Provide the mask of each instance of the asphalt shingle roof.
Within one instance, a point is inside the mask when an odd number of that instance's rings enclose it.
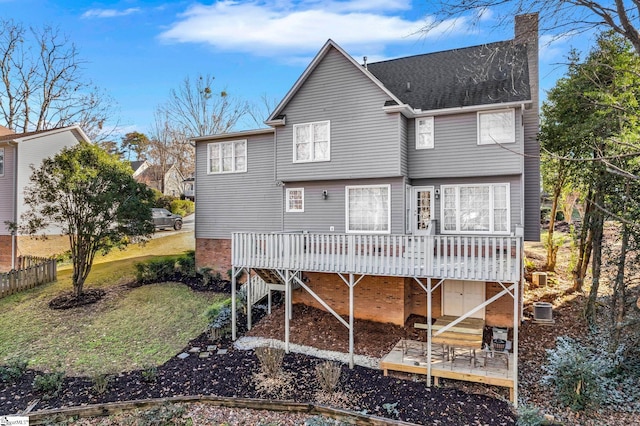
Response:
[[[424,111],[437,109],[531,100],[528,71],[526,47],[522,45],[517,45],[512,41],[506,41],[465,48],[407,57],[368,64],[368,70],[385,85],[387,89],[403,102]]]

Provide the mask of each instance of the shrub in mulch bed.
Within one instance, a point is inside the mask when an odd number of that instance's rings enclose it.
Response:
[[[178,256],[170,256],[153,259],[135,264],[136,272],[136,280],[128,285],[131,287],[136,287],[147,284],[157,283],[170,281],[183,283],[195,291],[208,291],[231,294],[231,282],[227,280],[223,280],[218,274],[212,274],[206,269],[197,270],[195,266],[195,251],[189,251],[188,253]]]
[[[104,393],[100,394],[95,391],[94,382],[90,377],[66,377],[58,395],[47,399],[33,389],[32,383],[37,372],[29,369],[19,381],[0,388],[0,414],[19,413],[35,400],[40,399],[33,411],[69,406],[140,399],[195,395],[211,395],[227,397],[261,398],[253,376],[260,371],[260,364],[254,352],[233,349],[231,340],[225,337],[213,343],[205,333],[188,344],[183,350],[187,353],[191,348],[200,347],[203,352],[211,344],[229,350],[225,355],[213,351],[208,358],[200,358],[197,353],[191,353],[185,360],[175,357],[158,367],[154,381],[145,380],[143,369],[114,375]],[[348,408],[358,412],[421,424],[456,425],[471,424],[494,425],[515,425],[515,416],[508,402],[482,395],[469,394],[453,388],[427,388],[424,382],[400,379],[383,375],[381,371],[357,366],[353,370],[344,367],[336,390],[350,396]],[[316,366],[325,361],[314,357],[291,353],[285,355],[282,368],[291,378],[295,391],[286,396],[287,400],[306,403],[315,402],[320,387],[315,374]]]

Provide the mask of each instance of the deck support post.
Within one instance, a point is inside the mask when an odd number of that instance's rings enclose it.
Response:
[[[514,289],[514,318],[513,341],[513,360],[512,364],[513,372],[513,403],[516,408],[518,407],[518,344],[519,334],[520,312],[520,295],[519,297],[520,282],[516,282]]]
[[[237,338],[237,315],[236,308],[237,310],[236,293],[236,268],[232,265],[231,288],[231,312],[232,320],[231,318],[232,326],[232,339],[234,342]]]
[[[285,352],[289,354],[289,342],[291,310],[292,308],[290,302],[291,301],[290,296],[291,291],[290,286],[291,283],[290,278],[290,271],[287,269],[285,272]]]
[[[354,274],[350,272],[348,285],[349,287],[349,365],[350,369],[354,369],[354,289],[355,285],[354,280]]]
[[[247,329],[251,331],[252,325],[252,308],[253,300],[251,299],[253,283],[251,281],[251,269],[247,267],[246,297],[247,322]]]
[[[432,287],[432,278],[428,276],[427,281],[427,387],[431,387],[432,374]]]

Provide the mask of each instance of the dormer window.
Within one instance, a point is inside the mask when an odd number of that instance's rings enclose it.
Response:
[[[330,161],[330,121],[317,122],[293,125],[293,163]]]
[[[505,109],[496,111],[478,112],[478,145],[515,143],[515,109]]]

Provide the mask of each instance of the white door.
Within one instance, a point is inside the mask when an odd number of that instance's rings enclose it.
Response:
[[[412,204],[413,225],[412,230],[415,235],[423,235],[427,233],[428,226],[433,218],[434,205],[433,194],[433,187],[428,187],[421,186],[417,187],[413,187]]]
[[[443,284],[443,295],[442,297],[443,315],[455,316],[458,317],[463,315],[471,310],[485,301],[485,282],[478,281],[446,280]],[[474,313],[469,317],[484,319],[485,315],[485,309],[483,308]]]

